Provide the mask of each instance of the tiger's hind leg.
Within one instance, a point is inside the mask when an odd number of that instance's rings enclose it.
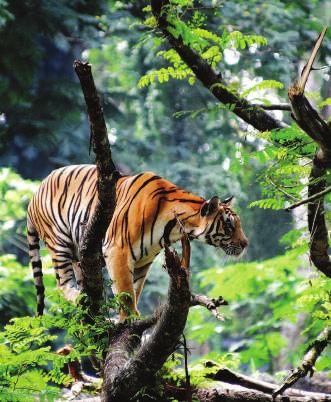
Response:
[[[80,292],[77,288],[76,283],[74,272],[72,250],[63,246],[53,247],[52,248],[46,244],[46,245],[49,250],[54,265],[55,273],[56,277],[57,287],[62,290],[64,296],[67,301],[75,302],[77,298],[80,294]]]

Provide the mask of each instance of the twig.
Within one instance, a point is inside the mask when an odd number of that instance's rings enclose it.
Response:
[[[297,200],[297,198],[287,192],[280,186],[274,182],[271,178],[267,176],[266,178],[271,184],[273,186],[279,191],[289,198],[290,198],[295,201]]]
[[[211,299],[204,295],[195,295],[191,294],[191,300],[190,304],[191,306],[195,306],[199,305],[207,308],[217,320],[224,321],[224,317],[218,312],[217,308],[220,306],[228,305],[228,301],[224,300],[222,296],[220,296],[216,299]]]
[[[186,385],[187,395],[187,401],[190,402],[192,401],[192,394],[191,390],[190,377],[188,367],[188,351],[186,339],[186,338],[183,332],[182,337],[183,335],[184,360],[185,374]]]
[[[304,67],[302,71],[301,76],[298,82],[298,85],[301,89],[302,93],[304,92],[305,86],[308,79],[310,73],[313,69],[313,64],[316,58],[318,52],[323,40],[327,30],[327,27],[324,27],[323,31],[321,32],[316,41],[313,50],[309,59],[307,63]]]
[[[331,186],[330,186],[328,187],[327,187],[322,191],[313,195],[312,196],[298,202],[289,206],[290,207],[285,208],[286,211],[289,211],[300,206],[311,202],[317,200],[323,196],[331,192]]]
[[[285,390],[289,388],[301,378],[306,376],[309,372],[310,376],[312,376],[314,372],[313,368],[318,358],[321,354],[329,342],[331,342],[331,327],[327,327],[319,334],[317,338],[310,346],[301,363],[285,380],[280,387],[276,389],[273,393],[273,398],[280,394]]]

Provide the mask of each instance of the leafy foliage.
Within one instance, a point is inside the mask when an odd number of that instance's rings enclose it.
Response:
[[[68,386],[73,380],[69,375],[65,374],[63,370],[67,362],[93,355],[97,359],[103,360],[108,347],[109,332],[112,327],[111,321],[105,319],[105,315],[109,316],[109,308],[117,309],[122,305],[120,297],[112,299],[109,303],[105,304],[101,313],[92,323],[86,323],[86,310],[81,304],[76,306],[66,301],[58,291],[51,291],[52,306],[48,309],[51,314],[41,317],[24,317],[11,319],[0,334],[0,391],[2,400],[11,401],[34,401],[37,395],[51,401],[58,397],[62,386]],[[74,350],[68,355],[59,355],[54,350],[54,344],[62,333],[66,333],[64,339],[72,343]],[[53,335],[55,330],[59,335]]]
[[[59,389],[53,386],[48,385],[49,378],[60,384],[69,384],[72,380],[67,376],[59,372],[55,379],[52,374],[48,373],[47,368],[51,362],[55,370],[64,366],[64,363],[69,359],[58,355],[50,350],[50,346],[45,346],[49,341],[53,341],[57,336],[49,335],[46,328],[43,324],[41,318],[22,317],[14,319],[5,328],[0,334],[0,389],[2,401],[34,401],[37,395],[48,400],[54,400],[59,394]]]
[[[9,251],[9,245],[13,245],[20,250],[26,251],[25,239],[23,237],[26,225],[26,212],[28,203],[31,198],[33,193],[38,187],[38,182],[34,182],[27,180],[23,180],[19,175],[8,168],[0,168],[0,197],[2,201],[0,205],[0,237],[2,240],[0,244],[0,251],[3,253]]]
[[[244,263],[238,263],[221,268],[212,268],[200,273],[201,285],[210,289],[208,293],[212,298],[221,295],[229,302],[230,306],[225,313],[227,319],[224,324],[215,323],[206,312],[197,307],[190,312],[189,329],[190,338],[199,343],[203,343],[211,336],[214,342],[220,332],[223,339],[230,337],[230,345],[226,346],[225,350],[236,352],[242,364],[249,364],[255,368],[266,368],[272,372],[277,368],[281,358],[283,358],[282,351],[289,341],[283,328],[285,324],[290,328],[304,316],[303,336],[306,340],[303,344],[297,343],[295,339],[291,339],[291,349],[287,351],[290,364],[295,365],[310,342],[325,326],[330,325],[329,309],[330,297],[330,281],[319,276],[311,279],[305,278],[303,267],[308,263],[300,256],[307,247],[306,243],[296,249],[288,252],[284,255],[260,262]],[[324,357],[325,368],[331,369],[331,358],[327,364]]]

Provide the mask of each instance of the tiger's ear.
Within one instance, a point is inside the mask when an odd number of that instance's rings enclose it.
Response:
[[[222,204],[225,204],[230,207],[231,206],[233,205],[235,200],[234,197],[235,196],[230,196],[228,197],[220,202],[222,202]]]
[[[217,211],[220,201],[218,197],[216,196],[215,196],[210,199],[211,200],[206,201],[204,205],[202,207],[200,212],[201,214],[201,216],[208,216],[212,214]]]

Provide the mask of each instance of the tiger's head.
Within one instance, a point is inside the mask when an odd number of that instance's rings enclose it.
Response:
[[[202,204],[198,219],[195,223],[195,227],[188,233],[190,239],[196,239],[224,250],[227,255],[239,256],[245,250],[248,245],[248,241],[242,229],[239,216],[231,209],[231,204],[234,197],[230,197],[222,201],[216,196]]]

